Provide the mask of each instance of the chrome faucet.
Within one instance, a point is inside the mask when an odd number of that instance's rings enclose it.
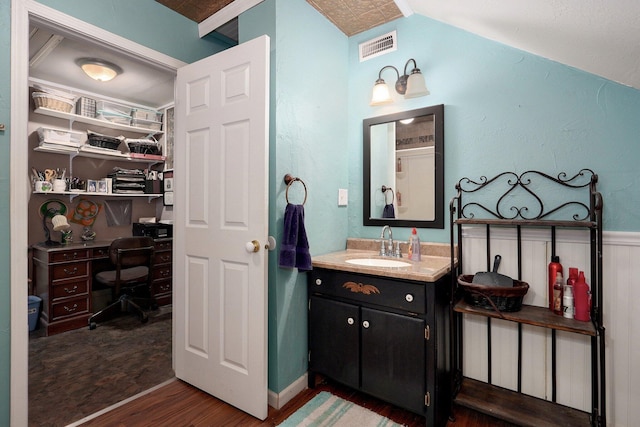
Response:
[[[382,256],[393,256],[394,254],[393,243],[392,230],[389,225],[385,225],[382,229],[380,237],[381,241],[380,254]],[[385,249],[385,231],[388,231],[388,245]]]

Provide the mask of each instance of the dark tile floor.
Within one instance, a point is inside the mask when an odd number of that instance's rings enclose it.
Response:
[[[155,312],[151,312],[148,323],[142,325],[136,316],[125,315],[101,324],[94,330],[83,328],[47,337],[38,329],[30,333],[29,346],[29,426],[64,426],[165,381],[173,377],[171,354],[171,307],[163,307]]]

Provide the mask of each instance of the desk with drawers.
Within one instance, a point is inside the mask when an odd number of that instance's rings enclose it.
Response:
[[[40,326],[49,335],[88,326],[88,318],[93,314],[92,291],[92,283],[95,273],[112,268],[108,255],[110,240],[78,243],[50,247],[43,244],[33,245],[33,256],[35,292],[42,300],[42,308],[40,316]],[[172,238],[155,239],[152,291],[159,305],[171,304],[172,292]]]

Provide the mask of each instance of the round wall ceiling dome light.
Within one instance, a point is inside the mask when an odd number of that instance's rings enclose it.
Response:
[[[81,58],[76,60],[76,64],[90,77],[95,80],[103,82],[110,81],[123,71],[119,66],[104,60],[93,58]]]

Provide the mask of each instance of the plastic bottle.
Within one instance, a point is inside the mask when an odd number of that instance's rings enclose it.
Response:
[[[563,300],[563,280],[561,272],[557,272],[555,282],[553,288],[553,311],[555,314],[562,315],[563,313],[563,308],[562,304]]]
[[[578,269],[571,267],[569,270],[569,276],[566,284],[563,290],[564,294],[563,299],[563,317],[573,319],[575,316],[575,285],[578,278]]]
[[[560,260],[558,256],[552,256],[551,261],[548,267],[548,295],[549,309],[554,311],[554,303],[553,299],[554,291],[554,286],[558,272],[563,276],[563,267],[560,263]]]
[[[591,305],[589,287],[585,279],[584,272],[580,271],[574,287],[575,314],[574,319],[581,321],[590,321],[590,307]]]
[[[421,261],[421,254],[420,241],[419,237],[417,233],[417,230],[414,226],[412,233],[410,237],[409,252],[409,258],[414,261]]]
[[[564,287],[563,292],[563,317],[570,319],[574,319],[574,303],[573,286],[567,283]]]

